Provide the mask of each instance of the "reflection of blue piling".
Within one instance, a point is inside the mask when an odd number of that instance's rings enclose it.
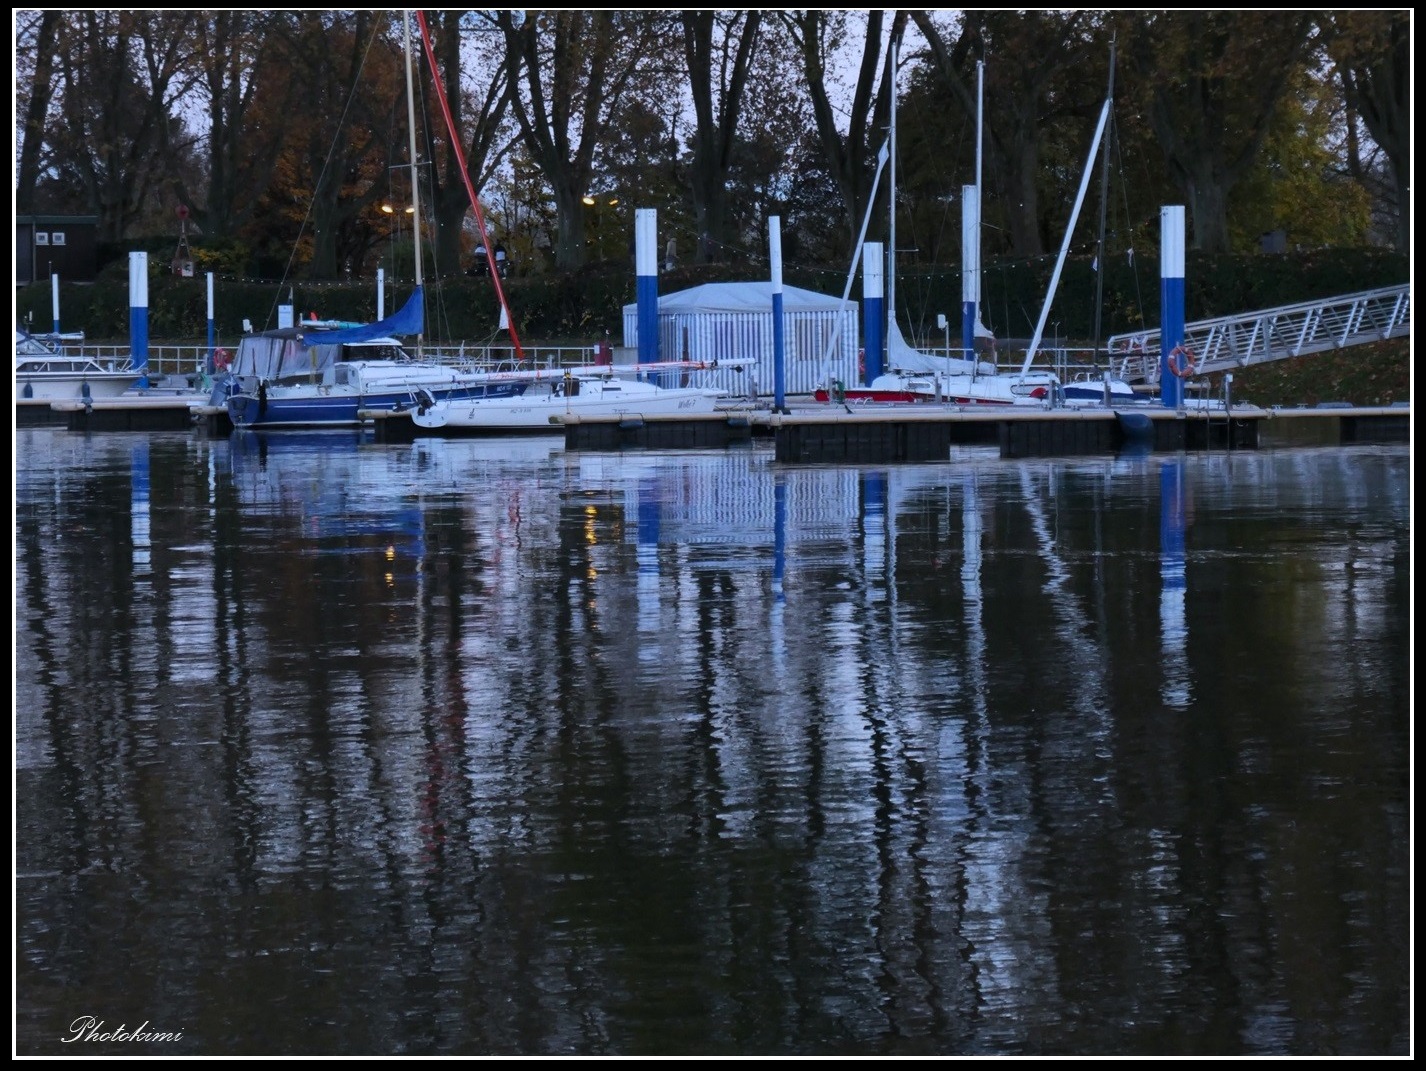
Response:
[[[1163,465],[1160,474],[1161,506],[1161,551],[1165,564],[1176,572],[1178,586],[1182,586],[1185,550],[1186,511],[1183,466],[1175,462]]]
[[[773,587],[775,600],[781,602],[785,599],[784,586],[786,535],[787,492],[785,484],[781,478],[776,478],[774,485],[774,542]]]
[[[864,520],[874,517],[884,517],[886,510],[887,492],[885,472],[872,472],[866,474],[863,479],[863,510]]]
[[[1161,695],[1166,706],[1180,710],[1186,709],[1191,700],[1191,678],[1187,662],[1188,630],[1186,611],[1186,542],[1187,508],[1184,466],[1176,461],[1163,465],[1160,471],[1160,566],[1161,584],[1160,601],[1164,678]]]
[[[657,482],[647,481],[640,484],[637,511],[637,541],[640,546],[651,548],[656,552],[660,540],[661,518],[661,502]]]

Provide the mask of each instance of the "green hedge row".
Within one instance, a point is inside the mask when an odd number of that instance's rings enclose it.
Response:
[[[1373,249],[1329,249],[1295,253],[1242,256],[1188,254],[1186,272],[1187,319],[1191,321],[1402,284],[1411,279],[1408,255]],[[575,273],[508,278],[503,283],[522,342],[578,345],[601,339],[607,330],[619,345],[623,332],[622,307],[636,300],[634,273],[623,265],[599,264]],[[316,311],[321,318],[368,321],[376,316],[375,280],[283,286],[215,277],[215,328],[220,342],[236,339],[245,318],[258,330],[275,326],[277,304],[290,298],[301,317]],[[981,287],[985,321],[1002,338],[1029,337],[1036,325],[1053,267],[1053,258],[986,263]],[[436,342],[495,338],[500,311],[492,279],[458,276],[428,282],[427,339]],[[150,258],[149,335],[154,342],[203,342],[207,336],[207,279],[174,276]],[[91,341],[124,341],[129,335],[127,270],[104,273],[94,284],[60,284],[61,329],[83,331]],[[896,298],[903,330],[919,338],[940,339],[935,316],[941,312],[958,325],[962,285],[958,269],[913,267],[898,270]],[[1157,325],[1160,290],[1157,263],[1110,264],[1104,278],[1100,337]],[[1098,282],[1091,260],[1073,257],[1066,263],[1049,320],[1061,338],[1093,338]],[[681,267],[659,275],[659,293],[669,293],[707,282],[766,278],[765,268],[724,264]],[[52,327],[51,287],[42,281],[17,290],[18,322],[42,331]],[[845,268],[786,270],[785,284],[840,296],[846,285]],[[410,295],[411,283],[388,287],[385,311],[389,314]],[[860,299],[860,280],[854,282],[851,298]]]

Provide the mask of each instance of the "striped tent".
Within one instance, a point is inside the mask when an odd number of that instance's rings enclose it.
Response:
[[[739,393],[752,387],[767,395],[774,385],[774,342],[771,282],[709,283],[658,297],[659,360],[717,361],[720,367],[709,383]],[[858,303],[798,288],[783,286],[785,385],[787,394],[806,394],[836,378],[847,384],[858,380]],[[624,305],[624,346],[638,352],[638,303]]]

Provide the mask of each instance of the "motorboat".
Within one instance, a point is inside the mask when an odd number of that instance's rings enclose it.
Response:
[[[301,327],[280,329],[243,337],[225,384],[216,389],[235,427],[260,429],[360,426],[362,410],[395,410],[410,407],[418,389],[437,399],[484,385],[485,374],[414,357],[395,336],[379,334],[368,337],[346,325],[307,321]],[[517,384],[513,382],[495,390],[514,394]],[[419,291],[411,300],[420,302]]]
[[[15,396],[17,400],[41,402],[89,400],[118,397],[139,381],[143,373],[133,369],[128,359],[104,358],[71,345],[83,340],[82,334],[38,335],[16,328],[16,347]]]

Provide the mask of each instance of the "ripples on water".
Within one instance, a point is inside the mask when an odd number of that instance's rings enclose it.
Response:
[[[85,436],[45,429],[16,433],[17,1052],[27,1054],[1381,1055],[1408,1051],[1409,448],[1373,447],[1031,461],[961,450],[949,464],[854,468],[777,466],[764,449],[666,455],[565,453],[557,439],[375,445],[350,436]],[[84,1016],[181,1038],[132,1042],[64,1041]]]

